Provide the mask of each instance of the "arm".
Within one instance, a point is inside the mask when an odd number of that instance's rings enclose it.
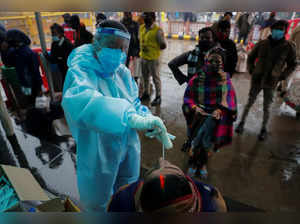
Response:
[[[51,63],[54,64],[58,62],[57,57],[57,50],[55,46],[54,47],[54,43],[52,43],[51,48],[50,54],[49,56],[48,52],[44,52],[44,55],[47,60]]]
[[[186,104],[190,109],[195,110],[195,109],[197,106],[197,104],[195,100],[197,96],[197,88],[195,87],[197,82],[198,77],[193,77],[189,82],[184,94],[184,104]]]
[[[66,116],[71,123],[79,128],[88,130],[91,129],[98,132],[104,132],[112,134],[122,134],[128,126],[128,117],[130,113],[136,113],[134,108],[127,100],[123,99],[104,96],[97,90],[97,76],[89,76],[89,68],[83,67],[75,66],[69,69],[64,86],[64,89],[62,105]]]
[[[252,73],[254,70],[255,65],[255,61],[258,55],[259,49],[261,45],[262,42],[260,42],[256,44],[253,49],[248,56],[247,63],[247,67],[250,74],[252,74]]]
[[[176,57],[169,62],[168,65],[178,83],[181,85],[186,82],[188,82],[188,78],[179,68],[179,67],[188,63],[188,57],[190,53],[191,52],[186,52]]]
[[[285,69],[284,70],[281,75],[281,79],[284,80],[294,71],[297,65],[296,48],[295,44],[292,42],[290,42],[290,51],[287,57],[286,63],[287,65]]]
[[[167,45],[165,41],[164,34],[162,30],[163,29],[159,29],[157,33],[157,40],[160,46],[160,49],[163,50],[167,48]]]
[[[231,75],[235,72],[238,59],[238,57],[236,45],[233,41],[232,43],[232,54],[230,58],[231,60],[231,66],[230,71]]]

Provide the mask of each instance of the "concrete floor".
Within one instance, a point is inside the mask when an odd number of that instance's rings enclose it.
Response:
[[[272,118],[269,128],[271,132],[266,142],[257,142],[257,134],[259,133],[262,116],[262,95],[260,95],[249,116],[243,136],[234,136],[233,144],[216,153],[210,160],[208,169],[209,177],[206,182],[219,188],[226,197],[266,211],[300,211],[300,122],[296,120],[292,111],[283,112],[288,108],[281,107],[281,100],[276,98],[272,112]],[[76,180],[76,153],[74,141],[70,138],[58,137],[49,142],[32,136],[25,133],[20,126],[15,125],[18,140],[31,166],[34,167],[31,171],[43,188],[58,196],[69,196],[78,204],[79,199]],[[185,122],[181,109],[186,84],[179,86],[167,66],[168,61],[182,52],[193,48],[195,42],[178,40],[168,40],[168,49],[163,52],[162,57],[161,75],[162,79],[162,106],[151,108],[153,113],[162,117],[165,121],[169,132],[177,137],[174,143],[174,148],[166,152],[166,159],[186,170],[188,156],[180,150],[186,136]],[[146,138],[141,133],[142,149],[142,167],[151,167],[162,154],[162,147],[160,143]],[[235,74],[233,81],[237,94],[240,115],[246,102],[249,88],[249,74]],[[16,165],[15,159],[12,155],[12,150],[2,131],[0,131],[0,164]]]

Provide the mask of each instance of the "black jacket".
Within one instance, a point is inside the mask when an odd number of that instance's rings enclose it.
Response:
[[[133,20],[129,21],[123,19],[121,22],[127,29],[131,36],[130,43],[128,51],[128,57],[132,56],[137,57],[139,56],[140,47],[138,35],[139,35],[139,24]]]
[[[92,43],[93,39],[93,34],[86,30],[86,28],[84,24],[80,24],[80,26],[76,31],[76,37],[74,45],[76,47],[78,47],[85,44],[89,44]]]
[[[224,67],[224,71],[230,73],[230,76],[232,76],[234,72],[235,74],[235,69],[237,64],[238,58],[236,46],[234,42],[230,39],[226,39],[219,42],[222,48],[224,48],[226,51],[226,59]]]
[[[73,49],[73,46],[70,41],[66,38],[65,37],[61,45],[59,45],[60,43],[60,41],[58,41],[52,42],[51,49],[51,53],[49,56],[48,54],[44,56],[52,63],[55,64],[57,64],[63,76],[63,81],[64,81],[68,68],[67,64],[67,60],[69,55]]]

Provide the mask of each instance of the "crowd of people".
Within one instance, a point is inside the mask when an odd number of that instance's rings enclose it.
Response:
[[[232,143],[233,131],[233,124],[237,119],[237,94],[231,80],[236,70],[238,57],[236,44],[229,38],[231,27],[232,12],[226,12],[223,18],[211,26],[199,30],[199,41],[193,50],[185,52],[171,60],[168,65],[179,85],[187,84],[183,97],[182,108],[187,127],[187,139],[181,150],[189,153],[190,168],[187,175],[177,167],[162,159],[157,166],[146,174],[144,179],[140,179],[140,163],[141,146],[138,131],[144,131],[146,136],[157,139],[166,150],[173,147],[172,141],[174,136],[168,133],[166,125],[162,119],[152,114],[148,107],[142,104],[151,100],[150,81],[151,76],[155,87],[155,96],[150,106],[159,106],[162,101],[162,85],[159,68],[161,51],[168,47],[162,29],[155,23],[157,15],[153,12],[146,12],[142,14],[143,23],[134,21],[130,12],[125,12],[122,21],[108,20],[102,12],[97,15],[96,31],[94,35],[90,33],[77,15],[64,14],[64,25],[55,24],[51,25],[52,43],[50,52],[43,52],[44,57],[51,63],[57,64],[61,74],[60,99],[55,102],[58,107],[62,106],[63,112],[77,147],[77,174],[80,199],[88,211],[137,212],[188,212],[193,213],[215,211],[225,212],[227,208],[221,193],[214,187],[200,182],[193,177],[208,178],[207,162],[211,154]],[[248,70],[251,75],[251,87],[249,93],[249,99],[236,130],[237,134],[242,134],[247,116],[259,93],[264,90],[264,114],[259,140],[265,140],[268,134],[267,127],[275,91],[280,81],[287,80],[296,67],[299,54],[299,29],[296,29],[292,37],[295,42],[284,39],[289,25],[285,20],[275,20],[274,12],[261,28],[269,30],[269,35],[258,42],[249,54],[247,62]],[[6,30],[1,27],[0,31],[1,57],[6,69],[14,68],[20,84],[16,92],[33,104],[38,96],[42,96],[42,83],[37,54],[30,49],[30,38],[20,30]],[[246,44],[251,25],[248,12],[238,17],[239,40]],[[0,117],[9,139],[16,139],[5,104],[0,100]],[[188,65],[187,75],[179,69],[182,65]],[[288,95],[284,88],[282,95],[288,103]],[[28,167],[27,161],[20,161],[21,166]],[[16,145],[16,155],[22,153]]]

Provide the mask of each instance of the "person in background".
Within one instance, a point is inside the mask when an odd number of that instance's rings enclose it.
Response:
[[[64,20],[64,24],[62,26],[64,30],[64,36],[73,44],[74,44],[75,38],[75,31],[71,28],[70,23],[71,15],[68,13],[66,13],[62,16]]]
[[[9,52],[7,56],[9,62],[9,66],[15,67],[17,74],[19,80],[22,87],[22,90],[25,95],[30,96],[29,104],[35,104],[35,99],[41,92],[42,81],[40,73],[39,66],[38,55],[30,49],[31,41],[27,35],[21,31],[16,29],[7,30],[5,43],[3,43],[4,47],[3,51],[7,51]],[[5,65],[6,60],[3,60]]]
[[[299,64],[300,62],[300,22],[297,27],[294,29],[290,38],[290,40],[294,42],[296,44],[296,48],[297,60]]]
[[[248,35],[251,29],[251,24],[250,26],[248,19],[249,21],[249,13],[247,12],[240,16],[236,24],[239,30],[238,44],[239,43],[243,40],[243,43],[245,47],[247,44]]]
[[[84,24],[80,22],[80,19],[78,15],[72,15],[70,19],[70,25],[76,32],[76,38],[74,43],[74,47],[78,47],[84,44],[87,44],[92,43],[93,38],[93,34],[88,31],[87,30]]]
[[[276,12],[271,12],[269,18],[262,23],[261,27],[260,40],[264,40],[268,38],[271,34],[271,26],[275,23],[277,22],[276,16]]]
[[[237,63],[238,58],[236,45],[230,38],[229,40],[230,30],[230,23],[227,21],[220,21],[219,24],[218,29],[216,33],[216,41],[220,44],[222,48],[226,50],[226,62],[224,65],[224,71],[229,73],[231,77],[232,77],[235,72],[235,70]]]
[[[56,23],[55,23],[49,28],[51,29],[52,37],[51,53],[50,56],[47,52],[43,52],[47,60],[54,64],[57,64],[60,71],[62,75],[62,84],[63,84],[65,79],[68,68],[67,64],[67,60],[69,55],[73,49],[73,45],[71,43],[64,35],[64,31],[63,27]],[[61,86],[61,91],[62,89],[63,86]]]
[[[135,61],[136,58],[139,57],[140,46],[139,39],[138,34],[139,36],[139,24],[132,19],[132,13],[130,12],[124,12],[124,17],[121,21],[121,22],[127,29],[131,36],[130,42],[127,59],[126,60],[126,66],[129,67],[129,63],[131,59]]]
[[[192,22],[193,17],[193,13],[191,12],[185,12],[183,13],[184,21],[184,33],[185,35],[189,35],[190,29],[190,22]]]
[[[289,40],[294,42],[296,46],[296,53],[298,68],[300,65],[300,24],[298,24],[298,25],[293,31],[291,36]],[[277,89],[277,91],[281,92],[280,95],[282,97],[285,99],[284,94],[285,96],[288,90],[288,87],[290,80],[294,78],[292,73],[286,80],[285,80],[281,82]],[[297,113],[300,114],[300,112]],[[294,83],[293,86],[295,85]],[[298,81],[297,83],[299,83]]]
[[[233,16],[232,12],[225,12],[223,18],[219,21],[215,22],[211,27],[212,30],[215,34],[218,30],[218,25],[220,21],[229,21],[227,22],[231,23],[231,20]]]
[[[160,140],[166,149],[173,148],[163,121],[158,117],[152,115],[148,108],[142,105],[138,97],[138,92],[136,83],[131,76],[129,69],[124,65],[130,40],[130,36],[124,25],[116,21],[106,20],[99,25],[92,44],[87,44],[73,50],[68,60],[69,68],[64,86],[62,105],[68,125],[77,145],[77,174],[80,199],[88,211],[105,211],[110,197],[121,186],[135,182],[139,179],[141,146],[137,130],[153,130],[150,135]]]
[[[106,15],[102,13],[97,13],[96,18],[96,28],[100,26],[98,25],[105,20],[107,19]]]
[[[160,159],[157,165],[146,173],[145,178],[126,186],[121,187],[112,197],[107,209],[108,212],[124,212],[173,213],[189,213],[196,214],[204,212],[227,212],[227,207],[222,195],[218,189],[212,186],[203,183],[193,178],[186,176],[182,170],[178,167],[165,160]]]
[[[190,82],[189,81],[204,64],[204,57],[205,55],[209,50],[217,45],[218,44],[214,42],[213,33],[212,29],[209,27],[207,27],[200,30],[199,31],[199,41],[194,50],[188,51],[176,57],[169,62],[168,65],[179,85],[186,83]],[[181,66],[186,65],[187,63],[188,67],[188,71],[187,69],[188,74],[186,75],[178,68]]]
[[[152,75],[155,86],[156,91],[156,95],[155,99],[151,103],[152,106],[156,106],[161,104],[161,81],[159,71],[159,59],[161,51],[162,50],[166,49],[167,45],[165,41],[164,34],[161,28],[155,24],[156,17],[154,12],[145,12],[143,14],[144,20],[144,24],[140,26],[139,34],[140,40],[140,54],[142,67],[142,71],[144,86],[144,92],[140,100],[150,100],[150,86],[149,79]]]
[[[7,138],[11,145],[15,155],[19,163],[22,168],[30,168],[29,164],[24,153],[21,148],[18,142],[17,138],[15,134],[13,125],[11,119],[4,101],[2,96],[0,93],[0,120],[7,137]],[[6,30],[5,28],[1,26],[0,29],[0,45],[1,53],[3,48],[7,48],[6,35]],[[1,55],[2,58],[2,53]]]
[[[244,130],[244,127],[247,116],[259,93],[263,90],[264,101],[263,108],[264,112],[262,125],[260,133],[258,137],[261,141],[265,140],[267,136],[267,126],[270,116],[270,108],[272,104],[275,90],[279,81],[286,80],[296,67],[296,52],[294,43],[285,39],[285,35],[288,27],[288,22],[284,20],[279,20],[271,26],[271,35],[265,40],[258,42],[250,53],[247,60],[248,70],[251,75],[251,84],[248,102],[244,109],[241,120],[236,130],[237,134],[242,134]]]
[[[232,143],[233,129],[233,122],[235,121],[237,113],[237,104],[235,91],[231,81],[229,73],[224,72],[224,64],[226,61],[226,55],[223,48],[216,47],[208,51],[205,57],[205,63],[201,69],[190,80],[184,94],[184,100],[182,108],[187,123],[188,133],[188,138],[191,142],[191,146],[189,150],[190,162],[192,166],[189,172],[192,175],[196,175],[206,179],[208,175],[207,169],[208,155],[212,149],[216,152],[221,148]]]

